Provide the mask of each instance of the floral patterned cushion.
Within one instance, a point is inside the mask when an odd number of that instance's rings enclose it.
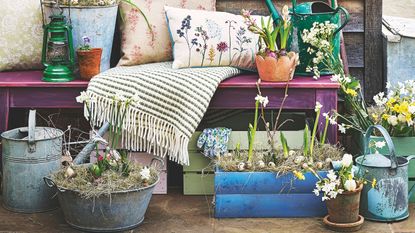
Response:
[[[37,69],[42,68],[41,61],[42,41],[43,37],[42,18],[40,7],[40,1],[28,0],[21,0],[17,1],[8,1],[0,7],[0,71],[8,70]]]
[[[216,0],[136,0],[132,0],[130,1],[140,8],[146,16],[153,30],[153,33],[151,33],[145,22],[145,20],[138,10],[123,2],[120,3],[120,9],[124,16],[124,21],[120,24],[121,34],[121,54],[122,56],[118,64],[127,66],[155,62],[169,61],[172,60],[172,54],[171,47],[164,9],[164,5],[192,9],[215,10]]]
[[[242,16],[223,12],[213,12],[198,10],[189,10],[169,7],[165,7],[168,22],[173,46],[173,55],[174,57],[173,68],[216,66],[231,66],[249,70],[255,70],[255,58],[258,48],[258,36],[249,31]],[[260,16],[252,16],[259,22],[260,22]]]

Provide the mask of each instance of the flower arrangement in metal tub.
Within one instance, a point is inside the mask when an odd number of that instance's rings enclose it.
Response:
[[[122,149],[118,149],[123,128],[125,116],[129,110],[129,105],[138,104],[139,100],[137,95],[127,98],[121,93],[116,93],[112,97],[108,97],[112,104],[108,112],[113,120],[109,124],[109,143],[97,134],[90,141],[95,144],[97,162],[92,164],[70,165],[44,179],[49,186],[57,188],[59,202],[62,208],[67,223],[76,228],[89,231],[105,231],[110,232],[127,230],[135,227],[142,222],[155,186],[159,180],[159,173],[158,168],[136,164],[130,163],[127,157],[128,152]],[[92,111],[91,107],[94,100],[85,91],[75,99],[79,102],[85,104],[86,116]],[[102,153],[99,149],[98,144],[103,144],[107,147]],[[162,168],[163,162],[159,159]]]

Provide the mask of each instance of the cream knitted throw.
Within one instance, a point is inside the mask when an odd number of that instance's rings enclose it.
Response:
[[[117,67],[104,72],[91,79],[86,93],[92,98],[89,104],[89,111],[85,111],[86,117],[90,119],[94,126],[99,126],[106,122],[115,122],[111,115],[112,109],[112,98],[116,93],[120,93],[126,98],[130,98],[135,95],[139,95],[139,103],[130,105],[125,115],[126,117],[123,123],[122,143],[125,148],[137,151],[146,151],[161,157],[168,155],[170,159],[184,165],[189,165],[188,150],[189,139],[196,129],[207,109],[210,101],[220,82],[225,79],[239,74],[240,70],[229,67],[198,68],[182,69],[171,69],[172,62],[164,62],[128,67]]]

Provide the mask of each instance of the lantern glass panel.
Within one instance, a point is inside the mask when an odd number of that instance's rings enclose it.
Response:
[[[69,60],[69,55],[68,50],[69,52],[68,44],[64,42],[57,42],[49,41],[47,47],[47,59],[46,59],[48,63],[55,64],[60,63],[58,64],[67,63]]]

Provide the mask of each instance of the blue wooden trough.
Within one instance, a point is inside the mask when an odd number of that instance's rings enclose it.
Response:
[[[278,177],[275,173],[269,172],[225,172],[218,170],[215,173],[215,218],[259,218],[282,217],[321,217],[326,215],[327,211],[325,203],[318,197],[313,194],[313,190],[318,179],[310,172],[304,174],[306,179],[302,180],[295,179],[292,172]],[[321,175],[325,176],[326,172],[320,172]]]

